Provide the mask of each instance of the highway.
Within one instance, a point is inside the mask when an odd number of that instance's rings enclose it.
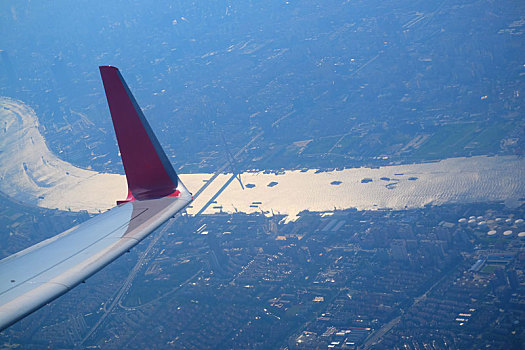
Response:
[[[97,322],[84,337],[81,341],[76,347],[78,348],[82,347],[85,341],[91,337],[91,336],[104,321],[106,318],[112,311],[117,304],[119,304],[122,297],[129,289],[132,283],[141,267],[145,264],[146,258],[151,250],[168,229],[169,229],[178,216],[178,215],[169,220],[166,225],[162,228],[161,232],[154,237],[144,252],[142,253],[133,269],[130,272],[128,276],[121,287],[116,294],[111,303],[109,307],[107,307],[108,303],[105,303],[104,308],[104,313]]]
[[[361,348],[365,350],[378,343],[385,334],[386,334],[401,321],[403,315],[401,315],[396,317],[392,320],[376,331],[367,339]],[[439,285],[445,278],[449,276],[451,271],[454,271],[459,264],[458,262],[450,271],[448,271],[436,282],[421,295],[415,298],[413,302],[408,309],[415,307],[422,301],[424,301],[433,289]]]
[[[166,223],[159,234],[156,235],[151,241],[145,251],[140,256],[137,262],[120,288],[116,293],[114,297],[110,298],[111,302],[109,300],[104,305],[104,312],[100,318],[96,323],[76,346],[76,348],[82,348],[84,344],[95,332],[110,314],[117,305],[121,305],[121,300],[130,288],[134,279],[135,279],[140,268],[146,264],[147,262],[146,258],[156,244],[168,229],[172,226],[173,222],[177,219],[178,215],[177,215]],[[194,200],[222,173],[231,165],[231,160],[229,160],[219,168],[213,175],[193,196]],[[244,152],[259,138],[265,133],[261,130],[232,157],[235,160]],[[170,294],[178,289],[201,273],[202,269],[201,269],[169,294]],[[210,200],[203,206],[195,216],[201,214],[213,200]],[[216,198],[225,187],[224,185],[218,192],[210,198]],[[235,173],[231,180],[226,183],[228,184],[235,178]]]

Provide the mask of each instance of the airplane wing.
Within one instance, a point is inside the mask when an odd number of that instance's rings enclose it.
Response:
[[[192,201],[192,196],[179,179],[118,69],[110,66],[101,66],[100,70],[121,154],[128,184],[128,195],[126,200],[117,202],[117,206],[102,214],[96,216],[71,229],[8,257],[0,261],[0,331],[67,292],[129,250],[167,220],[188,205]]]

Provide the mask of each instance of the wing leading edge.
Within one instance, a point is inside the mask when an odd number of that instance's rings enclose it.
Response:
[[[167,220],[188,205],[192,200],[191,195],[179,179],[118,70],[113,67],[105,66],[100,69],[125,170],[129,189],[128,198],[116,207],[60,234],[8,257],[0,261],[0,331],[4,329],[70,290],[129,250]]]

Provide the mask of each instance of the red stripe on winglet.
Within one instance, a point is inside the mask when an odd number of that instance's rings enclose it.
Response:
[[[172,193],[173,194],[168,195],[168,197],[178,197],[180,196],[180,192],[181,191],[177,190]]]
[[[134,201],[136,200],[130,190],[128,188],[128,194],[126,199],[124,200],[117,201],[117,205],[123,204],[129,202]]]

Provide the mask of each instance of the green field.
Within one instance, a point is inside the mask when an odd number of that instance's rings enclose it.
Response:
[[[512,122],[494,124],[489,126],[482,126],[477,123],[451,124],[442,126],[424,143],[410,156],[414,158],[424,158],[441,159],[451,157],[477,155],[490,154],[494,154],[501,150],[500,146],[501,140],[512,130]]]
[[[484,273],[489,274],[493,273],[497,270],[502,268],[502,266],[498,265],[485,265],[481,271],[481,273]]]
[[[365,135],[341,134],[317,138],[310,142],[303,151],[303,155],[316,156],[326,159],[338,159],[342,156],[359,159],[370,159],[381,155],[390,156],[390,159],[416,161],[443,159],[453,157],[484,155],[494,155],[502,152],[502,140],[509,136],[515,124],[511,121],[495,122],[491,123],[478,121],[453,124],[449,124],[428,128],[423,131],[414,129],[409,130],[402,127],[385,129],[377,128]],[[400,157],[397,152],[413,138],[423,133],[431,136],[418,147],[407,150]],[[295,149],[279,154],[278,156],[287,158],[292,157]],[[337,156],[336,158],[324,157],[331,150],[330,155]],[[277,154],[272,154],[272,161],[277,161]]]
[[[303,153],[306,154],[323,154],[329,151],[334,145],[341,137],[341,135],[332,136],[324,137],[316,139],[309,143]]]

